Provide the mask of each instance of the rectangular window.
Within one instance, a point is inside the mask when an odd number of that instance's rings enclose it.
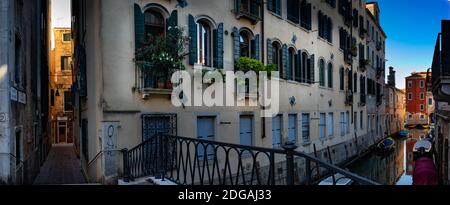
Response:
[[[423,80],[421,80],[420,83],[420,88],[424,88],[425,86],[425,84]]]
[[[328,115],[328,124],[327,122],[328,126],[327,124],[328,131],[327,133],[330,138],[334,136],[334,113],[330,112]]]
[[[308,114],[302,114],[302,138],[304,143],[309,143],[310,141],[310,115]]]
[[[340,114],[340,134],[341,136],[345,136],[345,114],[346,113],[342,112]]]
[[[61,71],[73,70],[71,69],[71,65],[72,61],[70,56],[61,56]]]
[[[320,113],[319,128],[320,135],[320,139],[325,139],[326,137],[326,114],[324,113]]]
[[[433,99],[431,98],[429,98],[429,102],[428,103],[429,105],[433,105]]]
[[[289,142],[296,142],[297,140],[297,114],[290,114],[288,117],[288,138]]]
[[[422,103],[420,106],[420,110],[423,111],[424,111],[424,105]]]
[[[64,91],[64,111],[67,112],[72,112],[73,105],[72,98],[72,92],[70,91]]]
[[[71,34],[69,33],[64,33],[63,36],[63,42],[67,42],[71,41]]]
[[[412,88],[412,81],[408,81],[408,88]]]
[[[215,117],[198,117],[197,120],[197,138],[200,139],[205,140],[214,141],[215,135]],[[200,160],[201,160],[205,157],[205,153],[208,159],[212,159],[214,156],[214,149],[212,146],[200,145],[197,148],[197,154]]]
[[[268,10],[276,14],[281,16],[281,0],[269,0],[267,3]]]
[[[424,100],[425,98],[424,93],[420,93],[420,100]]]
[[[408,100],[412,100],[412,93],[408,93]]]
[[[299,24],[300,17],[299,14],[300,9],[299,4],[299,0],[287,0],[287,16],[288,20],[293,22],[294,23]]]

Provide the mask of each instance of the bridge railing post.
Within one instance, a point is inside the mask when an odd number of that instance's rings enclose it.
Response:
[[[294,185],[294,177],[295,173],[294,169],[294,150],[299,146],[295,145],[295,142],[287,142],[283,147],[283,148],[286,152],[286,169],[287,167],[286,176],[286,184],[289,185]]]

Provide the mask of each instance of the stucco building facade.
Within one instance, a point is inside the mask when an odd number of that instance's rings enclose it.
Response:
[[[406,105],[405,102],[405,93],[403,90],[396,88],[396,78],[395,74],[396,72],[393,67],[389,68],[388,82],[385,88],[386,116],[385,124],[386,128],[387,135],[394,135],[396,134],[405,128]]]
[[[384,136],[385,104],[383,99],[385,82],[385,35],[379,23],[379,9],[377,3],[367,3],[363,1],[295,1],[275,0],[266,2],[241,0],[189,1],[186,6],[175,1],[155,0],[124,1],[120,0],[94,1],[77,0],[72,2],[74,38],[74,70],[77,74],[76,84],[77,88],[75,110],[79,109],[79,131],[81,142],[81,160],[89,180],[111,183],[121,175],[120,150],[124,148],[132,148],[156,133],[163,132],[167,134],[261,147],[276,148],[288,141],[295,141],[300,152],[312,153],[315,147],[320,158],[327,158],[326,148],[330,147],[333,163],[340,163],[356,155],[362,148],[374,144]],[[192,72],[194,65],[202,65],[228,71],[234,71],[235,64],[239,57],[249,57],[267,64],[275,64],[280,74],[279,102],[280,114],[270,118],[261,117],[260,106],[229,107],[176,107],[171,104],[171,87],[145,80],[134,61],[136,49],[141,45],[140,39],[147,33],[165,34],[167,28],[175,25],[181,27],[189,38],[186,48],[190,51],[184,62],[187,71]],[[113,160],[105,159],[104,150],[116,153]],[[107,170],[105,162],[114,162],[113,170]],[[106,137],[112,137],[112,146],[105,145]]]

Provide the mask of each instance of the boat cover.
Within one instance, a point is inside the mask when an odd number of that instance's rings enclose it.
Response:
[[[437,172],[435,165],[432,159],[426,157],[422,157],[417,160],[415,164],[413,175],[413,185],[438,185],[438,181]]]

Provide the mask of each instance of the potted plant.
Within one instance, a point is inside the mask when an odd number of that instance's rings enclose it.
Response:
[[[156,85],[152,85],[160,89],[172,89],[171,74],[178,70],[184,70],[185,68],[183,61],[188,52],[185,51],[185,45],[188,41],[187,37],[183,36],[183,31],[178,27],[169,27],[166,36],[155,36],[151,35],[144,41],[143,46],[136,51],[136,56],[135,60],[136,64],[142,72],[144,79],[148,79]]]

